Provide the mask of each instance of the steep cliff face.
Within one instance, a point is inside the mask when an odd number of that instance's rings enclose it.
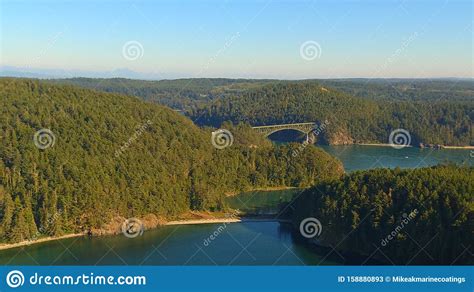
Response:
[[[350,145],[354,144],[354,140],[350,134],[346,129],[340,129],[333,131],[329,131],[322,136],[320,140],[321,144],[334,145]]]

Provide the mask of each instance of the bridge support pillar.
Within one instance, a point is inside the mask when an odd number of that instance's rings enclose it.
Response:
[[[313,131],[311,131],[306,134],[306,142],[310,144],[315,144],[316,142],[316,136]]]

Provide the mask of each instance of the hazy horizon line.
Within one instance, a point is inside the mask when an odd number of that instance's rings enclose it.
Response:
[[[474,76],[432,76],[428,77],[372,76],[343,76],[333,77],[329,76],[321,77],[282,78],[271,76],[247,76],[249,77],[223,75],[219,76],[194,76],[191,74],[181,74],[173,72],[165,74],[162,73],[158,75],[170,75],[160,77],[154,72],[144,72],[136,71],[126,68],[116,68],[109,71],[93,71],[78,69],[36,68],[19,67],[7,65],[0,65],[0,77],[24,78],[45,79],[67,79],[78,78],[101,79],[125,79],[151,81],[190,79],[218,79],[251,80],[284,80],[293,81],[316,80],[371,79],[369,80],[386,79],[393,79],[430,80],[463,79],[468,80],[473,80]]]

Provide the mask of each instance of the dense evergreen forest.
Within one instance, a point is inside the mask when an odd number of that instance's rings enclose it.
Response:
[[[447,165],[433,167],[407,170],[393,169],[379,169],[355,172],[338,179],[333,179],[319,183],[301,194],[291,203],[292,209],[285,205],[286,214],[292,218],[295,228],[299,228],[300,221],[308,217],[316,218],[321,221],[322,231],[317,239],[321,244],[334,246],[341,252],[361,254],[391,264],[403,265],[430,264],[473,264],[472,255],[465,249],[471,246],[474,241],[474,168]]]
[[[308,187],[319,181],[343,175],[342,163],[315,147],[307,147],[296,157],[291,156],[297,145],[275,146],[259,136],[245,124],[234,125],[224,124],[234,137],[234,143],[223,149],[216,149],[211,142],[211,128],[200,129],[187,118],[164,106],[144,102],[134,97],[90,90],[67,85],[54,85],[49,82],[23,79],[1,78],[0,83],[0,128],[0,242],[17,242],[46,235],[53,236],[99,228],[116,216],[139,217],[152,214],[158,217],[170,218],[190,210],[225,210],[224,194],[257,188],[276,186]],[[49,129],[52,140],[40,140],[41,143],[55,141],[47,147],[37,147],[35,133],[42,129]]]
[[[390,100],[421,101],[419,100],[430,101],[442,100],[447,101],[473,101],[474,95],[474,81],[471,79],[336,79],[319,80],[320,84],[330,87],[357,97],[379,100],[385,99]]]
[[[474,84],[473,80],[417,79],[357,79],[289,81],[233,79],[188,79],[153,81],[147,81],[124,79],[102,79],[74,78],[73,79],[51,80],[50,82],[74,84],[103,91],[124,93],[134,95],[146,100],[160,103],[186,112],[197,124],[218,127],[225,121],[244,122],[254,125],[262,125],[293,122],[321,122],[328,119],[332,125],[320,136],[320,142],[332,144],[373,143],[387,143],[390,133],[395,129],[402,128],[408,131],[411,137],[411,144],[416,146],[420,143],[459,146],[474,145]]]
[[[120,78],[112,78],[108,79],[96,78],[71,78],[69,79],[63,79],[49,80],[49,82],[63,84],[75,85],[96,90],[137,96],[144,100],[159,103],[170,107],[177,110],[186,110],[207,104],[217,98],[222,97],[224,93],[239,92],[269,82],[264,80],[236,79],[214,78],[181,79],[173,80],[162,80],[158,81],[136,80]]]
[[[474,81],[467,79],[359,79],[313,79],[293,81],[262,79],[236,79],[214,78],[201,78],[153,81],[149,80],[137,80],[121,78],[70,78],[52,80],[48,82],[63,83],[109,92],[120,93],[137,96],[145,100],[155,102],[169,106],[175,109],[185,110],[194,108],[196,106],[207,104],[217,98],[223,98],[235,95],[270,84],[282,83],[289,84],[316,84],[342,92],[357,97],[378,100],[404,100],[408,101],[425,100],[472,101],[474,97]]]
[[[386,99],[376,100],[355,97],[314,83],[280,83],[270,84],[230,97],[217,100],[212,103],[192,112],[191,116],[194,121],[200,124],[217,126],[226,121],[243,121],[255,125],[262,125],[301,122],[320,122],[328,120],[330,124],[320,138],[322,143],[337,144],[368,143],[388,143],[391,131],[400,128],[407,130],[411,137],[411,144],[416,146],[421,143],[448,145],[474,145],[474,99],[468,100],[435,100],[423,101],[419,100],[407,101],[395,100],[387,101]]]

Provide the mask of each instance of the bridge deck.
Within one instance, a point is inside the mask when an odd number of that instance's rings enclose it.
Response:
[[[268,128],[283,127],[300,126],[315,125],[315,123],[313,122],[308,122],[306,123],[302,123],[284,124],[269,125],[263,126],[255,126],[251,128],[257,129]]]

